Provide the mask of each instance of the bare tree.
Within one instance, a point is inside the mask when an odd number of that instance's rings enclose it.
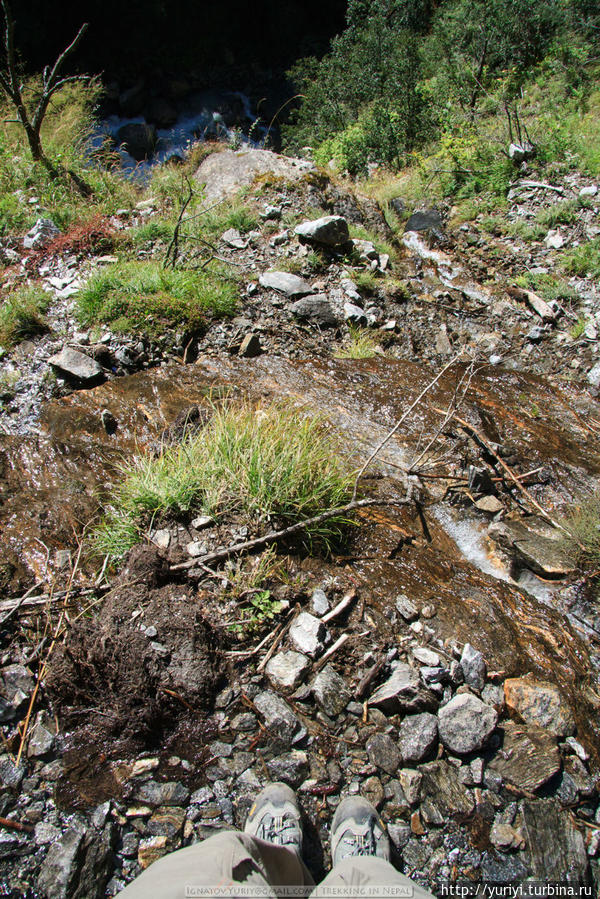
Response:
[[[0,0],[5,22],[4,37],[4,66],[0,70],[0,87],[8,97],[15,108],[19,122],[24,128],[33,159],[42,163],[54,176],[58,173],[44,152],[41,140],[41,128],[51,99],[56,92],[69,83],[88,80],[88,75],[72,75],[61,77],[60,72],[67,57],[75,51],[88,27],[87,22],[82,25],[74,39],[58,56],[52,67],[46,66],[42,73],[42,89],[29,108],[23,96],[24,85],[21,79],[14,41],[15,22],[8,0]]]

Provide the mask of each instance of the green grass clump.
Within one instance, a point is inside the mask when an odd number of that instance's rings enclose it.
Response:
[[[354,280],[358,289],[362,292],[368,294],[374,294],[379,286],[379,281],[375,274],[370,269],[363,269],[355,274]]]
[[[597,572],[600,567],[600,493],[596,492],[593,496],[587,497],[576,503],[562,521],[566,534],[564,541],[564,546],[568,555],[572,557],[583,570]]]
[[[368,330],[351,326],[349,329],[349,337],[344,347],[340,348],[335,354],[335,358],[342,359],[364,359],[369,358],[382,353],[380,346]]]
[[[583,277],[600,278],[600,238],[595,238],[564,254],[562,261],[563,267],[567,272]]]
[[[569,285],[564,279],[560,278],[553,274],[545,274],[528,272],[523,275],[518,277],[515,283],[520,287],[531,290],[540,295],[547,302],[557,301],[562,304],[567,303],[576,303],[578,300],[578,295]]]
[[[118,332],[143,334],[152,337],[158,337],[174,327],[182,326],[193,332],[203,332],[209,319],[231,316],[236,309],[236,289],[232,277],[225,269],[195,271],[165,270],[156,262],[129,262],[112,266],[95,275],[78,294],[78,317],[86,327],[104,323]]]
[[[0,345],[8,349],[22,340],[50,330],[43,314],[47,311],[50,301],[50,295],[40,288],[32,287],[27,287],[14,290],[2,302],[0,306]]]
[[[579,339],[584,333],[586,329],[587,325],[587,320],[585,316],[580,316],[576,323],[572,326],[569,332],[570,336],[575,340]]]
[[[169,516],[180,516],[202,512],[218,519],[228,515],[243,516],[250,520],[267,522],[274,518],[287,526],[348,502],[352,492],[352,474],[346,460],[341,457],[335,440],[320,421],[278,405],[256,408],[248,404],[214,408],[212,418],[200,435],[174,447],[165,448],[159,457],[142,456],[123,468],[124,479],[117,490],[113,507],[96,536],[96,548],[118,558],[139,539],[139,529],[150,522]],[[316,539],[328,546],[340,536],[344,521],[340,518],[334,518],[306,530],[308,540]]]
[[[130,230],[130,235],[132,242],[135,247],[144,247],[159,242],[168,243],[173,237],[174,226],[165,220],[160,219],[156,219],[134,228]]]

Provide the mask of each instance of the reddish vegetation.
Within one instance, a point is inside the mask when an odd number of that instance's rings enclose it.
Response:
[[[114,248],[117,238],[117,234],[107,218],[98,214],[83,224],[75,225],[64,234],[60,235],[44,248],[32,251],[27,260],[26,265],[29,270],[34,271],[45,262],[54,257],[70,254],[82,257],[110,252]]]

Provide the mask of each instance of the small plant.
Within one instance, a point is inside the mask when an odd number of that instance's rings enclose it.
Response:
[[[600,238],[596,238],[580,246],[565,254],[563,258],[563,266],[567,272],[581,276],[581,277],[600,278]]]
[[[591,577],[597,580],[600,576],[600,493],[596,492],[593,496],[587,497],[576,503],[572,509],[563,519],[562,523],[567,535],[564,540],[564,547],[568,555],[576,560],[578,565]]]
[[[249,598],[246,605],[241,610],[242,620],[238,623],[234,624],[230,626],[230,631],[239,636],[247,634],[249,635],[255,632],[261,628],[263,624],[274,619],[281,610],[282,606],[280,602],[274,598],[269,590],[263,590],[257,592]]]
[[[151,246],[157,242],[168,243],[171,239],[173,235],[173,225],[166,221],[161,219],[156,219],[134,228],[129,232],[134,246],[138,248],[145,248]]]
[[[192,332],[202,333],[211,317],[221,318],[233,315],[236,305],[236,288],[231,275],[225,269],[199,271],[165,270],[156,262],[129,262],[112,266],[93,277],[79,293],[77,298],[79,320],[88,327],[100,323],[110,325],[115,331],[144,334],[153,337],[159,336],[181,325]]]
[[[587,326],[587,320],[584,316],[580,316],[578,320],[572,327],[569,332],[571,337],[575,340],[579,339],[584,333]]]
[[[50,295],[41,288],[33,287],[26,287],[15,290],[0,304],[0,345],[6,348],[10,348],[22,340],[48,331],[49,327],[44,317],[50,303]]]
[[[247,403],[237,406],[215,407],[209,423],[198,437],[191,438],[178,446],[165,448],[159,457],[142,456],[122,468],[123,481],[117,489],[113,508],[100,528],[96,543],[99,548],[112,547],[111,554],[118,558],[137,541],[140,527],[167,516],[187,516],[200,511],[217,519],[233,515],[264,523],[275,519],[287,525],[299,522],[347,502],[352,492],[352,474],[333,437],[319,419],[305,417],[292,409],[277,405],[257,408]],[[342,534],[344,520],[334,518],[307,529],[307,540],[317,539],[327,547]]]
[[[375,293],[379,285],[378,279],[372,271],[368,269],[364,269],[358,272],[357,272],[354,278],[357,287],[362,293],[371,294]]]
[[[359,328],[354,326],[350,326],[349,331],[349,338],[345,346],[341,348],[334,354],[335,358],[344,359],[366,359],[383,353],[379,345],[372,335],[368,330]]]

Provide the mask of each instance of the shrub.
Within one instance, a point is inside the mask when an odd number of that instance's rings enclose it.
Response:
[[[584,498],[574,504],[574,506],[564,518],[562,523],[568,534],[565,538],[564,544],[568,554],[572,556],[583,569],[595,572],[597,578],[600,565],[600,494],[596,493],[592,496]]]
[[[115,331],[139,333],[154,337],[161,335],[173,327],[182,326],[193,332],[203,332],[210,317],[227,317],[234,313],[236,305],[236,289],[231,276],[225,269],[195,271],[165,270],[156,262],[129,262],[112,266],[93,277],[78,294],[78,315],[82,323],[88,326],[100,323],[110,325]]]
[[[175,447],[165,448],[158,458],[142,456],[123,468],[124,479],[116,492],[114,508],[101,527],[96,542],[101,551],[120,557],[136,540],[139,526],[166,515],[179,516],[201,512],[217,518],[233,514],[264,523],[275,519],[287,526],[348,502],[352,491],[352,478],[348,464],[340,455],[336,441],[326,429],[323,422],[278,405],[257,408],[244,404],[213,409],[212,418],[201,434]],[[335,518],[307,530],[307,538],[323,541],[327,545],[340,535],[344,521]]]
[[[15,290],[7,296],[0,306],[0,345],[7,348],[12,346],[22,340],[49,330],[49,328],[44,316],[50,302],[50,295],[41,288],[33,287],[26,287]]]

